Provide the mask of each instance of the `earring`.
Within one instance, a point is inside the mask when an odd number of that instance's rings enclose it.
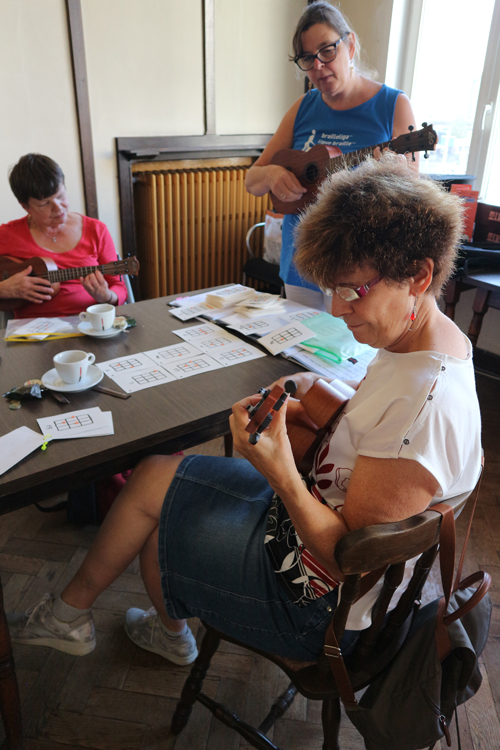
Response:
[[[311,81],[309,79],[308,84],[308,92],[309,92],[313,89],[313,85]]]
[[[417,307],[418,295],[415,295],[415,300],[412,312],[410,316],[411,325],[416,320],[418,316]],[[410,331],[415,330],[414,328],[410,327],[407,329]]]
[[[352,79],[354,72],[354,64],[352,60],[350,62],[350,76]]]

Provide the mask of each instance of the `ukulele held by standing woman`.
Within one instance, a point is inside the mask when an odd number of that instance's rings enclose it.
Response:
[[[294,62],[307,76],[314,88],[298,99],[286,113],[275,134],[247,174],[246,187],[250,193],[260,197],[270,191],[284,202],[296,202],[304,195],[305,189],[294,175],[282,166],[271,164],[272,157],[282,149],[310,150],[315,144],[336,147],[344,153],[371,147],[408,132],[408,127],[416,124],[409,99],[404,93],[373,80],[361,72],[359,64],[359,43],[350,23],[340,11],[324,0],[320,0],[307,7],[299,20],[293,39]],[[329,309],[329,302],[315,284],[303,279],[297,271],[293,261],[295,249],[293,236],[299,215],[286,215],[283,223],[280,275],[285,284],[286,294],[289,299],[320,309]]]
[[[0,255],[10,256],[24,260],[36,257],[51,259],[59,269],[81,269],[114,263],[118,258],[113,241],[104,223],[69,210],[69,203],[64,182],[64,175],[58,164],[48,157],[40,154],[26,154],[11,170],[9,180],[12,191],[28,216],[0,225]],[[16,317],[31,318],[77,314],[95,302],[119,305],[125,302],[127,295],[125,284],[118,275],[104,275],[98,270],[73,279],[62,281],[58,295],[55,295],[50,279],[31,275],[33,268],[28,267],[0,281],[0,301],[22,299],[27,303],[15,312]]]

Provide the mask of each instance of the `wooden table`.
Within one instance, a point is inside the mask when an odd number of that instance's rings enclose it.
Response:
[[[267,357],[136,392],[124,400],[91,390],[76,394],[67,394],[71,405],[59,404],[48,393],[40,400],[24,402],[20,410],[10,410],[6,398],[0,401],[2,434],[24,425],[38,432],[37,418],[66,413],[72,408],[100,407],[103,411],[112,410],[115,435],[86,439],[53,441],[44,452],[37,450],[0,478],[0,514],[5,513],[106,476],[134,467],[141,458],[154,453],[168,454],[229,433],[228,421],[232,404],[282,376],[295,372],[301,368],[279,357]],[[196,324],[196,320],[183,323],[169,313],[165,297],[125,306],[120,310],[138,321],[136,327],[109,339],[83,337],[33,343],[0,343],[0,394],[29,379],[38,378],[53,367],[53,355],[67,349],[80,349],[95,353],[97,363],[180,342],[173,330]],[[101,384],[117,389],[116,384],[105,376]]]
[[[297,371],[298,366],[278,357],[266,357],[136,392],[124,400],[91,390],[76,394],[68,394],[71,405],[57,403],[48,393],[40,400],[24,402],[20,410],[10,410],[6,399],[1,400],[1,435],[24,425],[38,432],[37,418],[65,413],[71,410],[98,406],[104,411],[112,410],[115,434],[111,436],[52,441],[45,452],[38,450],[0,477],[0,515],[64,491],[133,467],[141,458],[154,453],[168,454],[229,433],[228,421],[232,404],[278,378]],[[0,343],[0,381],[1,393],[30,379],[39,378],[53,367],[53,356],[62,350],[77,349],[93,352],[99,362],[181,342],[172,330],[194,325],[196,321],[182,323],[170,314],[166,303],[167,297],[124,306],[119,311],[137,319],[137,327],[109,339],[83,337],[33,343],[7,343],[2,339]],[[15,750],[22,747],[22,732],[19,696],[7,623],[4,616],[2,590],[0,581],[0,705],[7,737],[7,748]],[[116,385],[105,376],[101,383],[117,389]]]
[[[450,280],[444,289],[445,313],[450,319],[454,319],[455,308],[462,292],[476,287],[476,292],[473,304],[473,315],[468,332],[468,336],[473,346],[476,346],[484,317],[489,307],[500,310],[500,272],[493,270],[487,270],[470,274],[462,278],[455,277]]]

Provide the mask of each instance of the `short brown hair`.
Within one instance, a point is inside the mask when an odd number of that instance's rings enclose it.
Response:
[[[31,197],[41,201],[55,194],[64,183],[64,175],[58,164],[49,157],[35,153],[30,153],[21,157],[18,162],[11,170],[9,176],[9,182],[12,190],[19,203],[26,205]]]
[[[417,274],[426,257],[434,261],[434,277],[428,290],[437,296],[453,272],[458,246],[463,232],[463,206],[460,198],[448,192],[436,181],[419,175],[393,154],[387,153],[379,161],[369,158],[358,167],[341,171],[326,179],[320,189],[317,201],[305,212],[297,228],[296,243],[298,250],[294,259],[299,273],[305,278],[323,287],[333,287],[340,276],[351,273],[353,269],[366,265],[373,267],[385,279],[400,283]]]

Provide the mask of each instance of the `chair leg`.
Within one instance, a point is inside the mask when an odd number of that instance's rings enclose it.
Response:
[[[193,707],[203,686],[203,681],[210,666],[211,659],[217,650],[221,639],[210,630],[207,630],[203,638],[199,654],[183,687],[180,700],[176,708],[172,720],[171,731],[175,736],[183,730],[187,723]]]
[[[339,736],[341,716],[340,698],[328,698],[323,701],[322,710],[322,720],[324,737],[323,750],[339,750]]]
[[[3,602],[3,592],[0,580],[0,709],[5,730],[6,740],[2,746],[7,750],[19,750],[23,747],[22,724],[19,691],[15,671],[10,636],[7,622],[5,616]]]

